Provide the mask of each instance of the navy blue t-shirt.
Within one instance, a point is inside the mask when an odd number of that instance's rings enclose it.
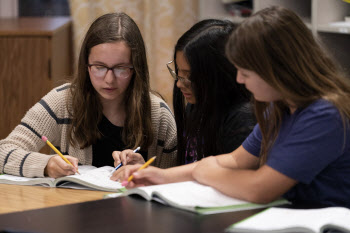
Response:
[[[278,136],[268,154],[267,165],[289,177],[298,181],[296,185],[283,196],[295,203],[304,203],[313,205],[332,206],[341,206],[350,207],[350,131],[348,126],[344,132],[342,119],[338,110],[329,102],[325,100],[317,100],[304,109],[297,109],[293,114],[285,113]],[[259,157],[261,142],[261,131],[257,124],[253,131],[243,143],[243,147],[250,153]]]

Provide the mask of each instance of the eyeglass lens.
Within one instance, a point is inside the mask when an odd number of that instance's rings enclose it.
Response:
[[[175,69],[175,65],[173,61],[167,64],[167,67],[171,75],[175,80],[179,80],[180,81],[184,84],[186,85],[190,85],[191,83],[190,79],[184,78],[176,74]]]
[[[121,78],[127,78],[129,77],[131,72],[131,68],[127,67],[119,67],[109,68],[104,66],[96,65],[91,65],[90,67],[93,75],[98,78],[102,78],[106,76],[107,71],[111,69],[116,77]]]

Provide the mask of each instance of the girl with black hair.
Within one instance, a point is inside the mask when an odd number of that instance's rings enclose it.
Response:
[[[235,27],[232,22],[219,20],[209,19],[198,23],[180,37],[175,47],[174,60],[166,65],[175,81],[173,98],[173,102],[178,135],[178,154],[179,164],[187,164],[199,160],[204,157],[230,152],[238,147],[249,134],[253,127],[255,122],[250,108],[249,99],[249,95],[245,88],[235,81],[236,70],[226,57],[225,52],[225,43],[228,37]]]

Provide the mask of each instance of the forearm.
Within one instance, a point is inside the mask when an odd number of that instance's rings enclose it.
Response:
[[[213,187],[223,193],[229,196],[244,200],[251,201],[255,201],[255,197],[252,196],[252,194],[256,193],[254,182],[252,178],[254,175],[255,170],[249,170],[233,169],[222,167],[212,170],[208,170],[204,173],[202,172],[194,171],[193,174],[194,179],[200,183]]]
[[[0,165],[1,172],[8,174],[19,176],[32,177],[44,177],[44,169],[48,161],[52,156],[50,155],[45,155],[41,153],[32,151],[28,151],[23,149],[15,143],[10,143],[12,142],[6,139],[0,142],[0,155],[1,167]]]
[[[41,135],[49,136],[53,135],[51,133],[57,132],[55,120],[48,114],[45,115],[40,109],[40,105],[37,104],[29,110],[22,120],[21,119],[22,124],[17,126],[8,137],[0,141],[0,155],[2,162],[1,168],[4,173],[28,177],[44,177],[44,169],[51,156],[42,154],[39,151],[45,143],[40,138]],[[48,129],[52,129],[49,134]]]
[[[290,178],[266,165],[258,169],[233,169],[222,167],[219,165],[213,157],[200,162],[197,165],[194,169],[192,174],[194,179],[200,183],[211,186],[225,194],[232,197],[256,203],[267,203],[278,198],[295,185],[297,181]]]
[[[229,168],[234,169],[238,168],[238,165],[233,155],[232,154],[233,152],[231,153],[220,155],[215,156],[216,159],[218,164],[222,167],[225,168]]]
[[[190,164],[166,169],[163,169],[151,166],[145,169],[138,170],[142,165],[135,165],[125,166],[125,171],[121,178],[126,179],[131,175],[135,176],[132,182],[128,183],[128,188],[132,188],[141,185],[153,185],[171,183],[186,181],[193,181],[192,172],[195,167],[198,163],[194,163]],[[113,173],[113,180],[118,180],[118,170],[117,174]]]
[[[194,179],[192,175],[192,172],[195,167],[196,167],[197,163],[197,162],[189,164],[165,169],[166,177],[166,182],[169,183],[179,182],[186,181],[193,181]]]

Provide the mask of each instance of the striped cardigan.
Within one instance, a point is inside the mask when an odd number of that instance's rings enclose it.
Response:
[[[45,168],[49,159],[54,155],[47,155],[38,152],[46,144],[40,139],[44,134],[50,141],[54,145],[64,154],[68,154],[79,159],[79,163],[86,165],[92,165],[92,146],[82,149],[73,146],[69,144],[68,135],[68,129],[71,122],[67,108],[67,102],[71,108],[71,99],[68,99],[70,84],[65,84],[55,88],[46,95],[27,112],[19,125],[12,131],[8,137],[0,141],[0,172],[19,176],[30,177],[43,177]],[[158,156],[154,166],[165,168],[175,166],[177,161],[177,153],[176,124],[172,113],[166,103],[151,93],[151,117],[154,134],[153,143],[148,149],[148,157]]]

